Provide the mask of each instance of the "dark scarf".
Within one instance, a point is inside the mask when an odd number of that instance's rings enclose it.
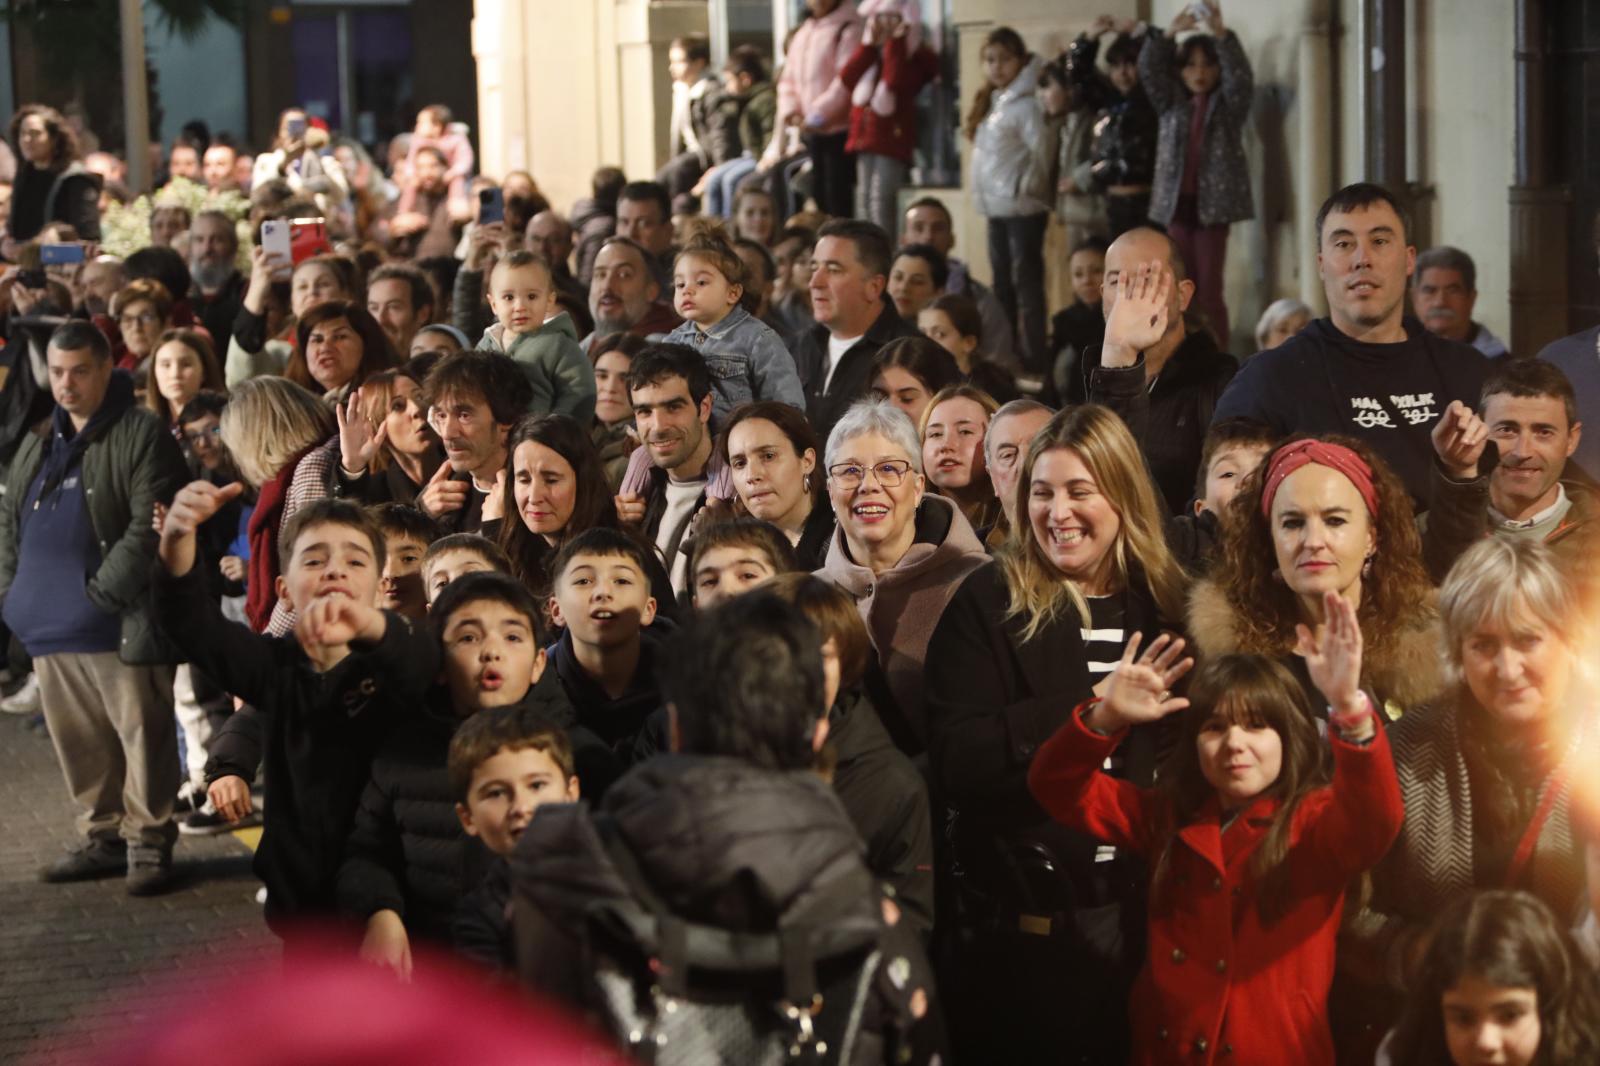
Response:
[[[247,534],[251,555],[249,560],[246,599],[246,615],[252,628],[258,632],[265,632],[278,598],[275,585],[279,572],[277,560],[278,534],[288,491],[300,461],[312,450],[313,445],[300,452],[261,487],[255,508],[248,523]]]

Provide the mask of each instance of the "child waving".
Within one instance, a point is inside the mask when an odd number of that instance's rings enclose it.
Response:
[[[1285,1062],[1332,1065],[1335,1057],[1325,1009],[1346,885],[1383,855],[1397,834],[1404,814],[1390,751],[1367,698],[1358,686],[1363,642],[1352,605],[1331,592],[1324,601],[1328,623],[1314,633],[1301,626],[1299,653],[1329,706],[1333,782],[1326,780],[1327,753],[1299,685],[1284,667],[1263,657],[1229,654],[1200,669],[1185,700],[1169,690],[1193,661],[1178,659],[1183,643],[1160,636],[1141,657],[1135,636],[1107,685],[1104,697],[1083,704],[1037,754],[1029,774],[1030,791],[1054,818],[1112,845],[1142,851],[1152,864],[1147,961],[1133,992],[1136,1063]],[[1175,727],[1179,736],[1154,791],[1113,779],[1099,769],[1128,726],[1163,719],[1187,708]]]

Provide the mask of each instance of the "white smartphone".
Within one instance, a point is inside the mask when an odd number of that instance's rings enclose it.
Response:
[[[261,236],[261,243],[275,277],[287,277],[292,271],[291,221],[283,219],[270,219],[262,221]]]

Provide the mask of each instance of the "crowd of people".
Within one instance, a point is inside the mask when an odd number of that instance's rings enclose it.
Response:
[[[1589,624],[1596,610],[1600,456],[1581,431],[1600,411],[1593,329],[1534,354],[1512,353],[1473,317],[1475,265],[1455,247],[1416,252],[1404,202],[1365,182],[1333,192],[1315,219],[1327,317],[1289,300],[1267,308],[1250,358],[1233,357],[1223,274],[1229,227],[1253,210],[1242,141],[1252,97],[1251,65],[1216,4],[1188,6],[1167,29],[1103,17],[1053,60],[1002,27],[985,38],[965,198],[987,218],[991,285],[956,258],[948,203],[906,195],[918,90],[940,70],[911,2],[812,0],[776,75],[747,47],[714,72],[703,37],[673,42],[673,154],[653,181],[606,167],[564,216],[525,171],[488,178],[446,108],[427,106],[383,158],[294,108],[259,155],[193,130],[169,148],[145,247],[119,257],[98,245],[100,218],[127,196],[62,114],[29,104],[13,120],[0,410],[0,612],[9,646],[4,711],[38,717],[79,813],[76,846],[41,873],[50,883],[120,876],[135,897],[167,892],[183,874],[178,839],[257,823],[264,917],[287,951],[347,952],[405,978],[451,952],[584,1011],[622,1046],[671,1062],[768,1054],[847,1062],[1569,1063],[1600,1060],[1600,814]],[[1047,317],[1043,247],[1052,217],[1070,233],[1071,306]],[[171,205],[177,182],[229,196],[198,213]]]

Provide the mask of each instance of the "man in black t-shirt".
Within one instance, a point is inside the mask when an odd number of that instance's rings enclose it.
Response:
[[[1416,251],[1406,242],[1409,226],[1403,207],[1381,186],[1361,182],[1338,191],[1323,204],[1318,216],[1318,263],[1330,311],[1329,317],[1317,320],[1279,347],[1252,358],[1234,378],[1216,406],[1213,421],[1242,416],[1261,420],[1282,433],[1341,433],[1367,442],[1393,467],[1419,505],[1427,504],[1434,451],[1429,432],[1455,399],[1474,408],[1489,370],[1488,360],[1473,347],[1434,335],[1406,313],[1407,281],[1415,267]]]

